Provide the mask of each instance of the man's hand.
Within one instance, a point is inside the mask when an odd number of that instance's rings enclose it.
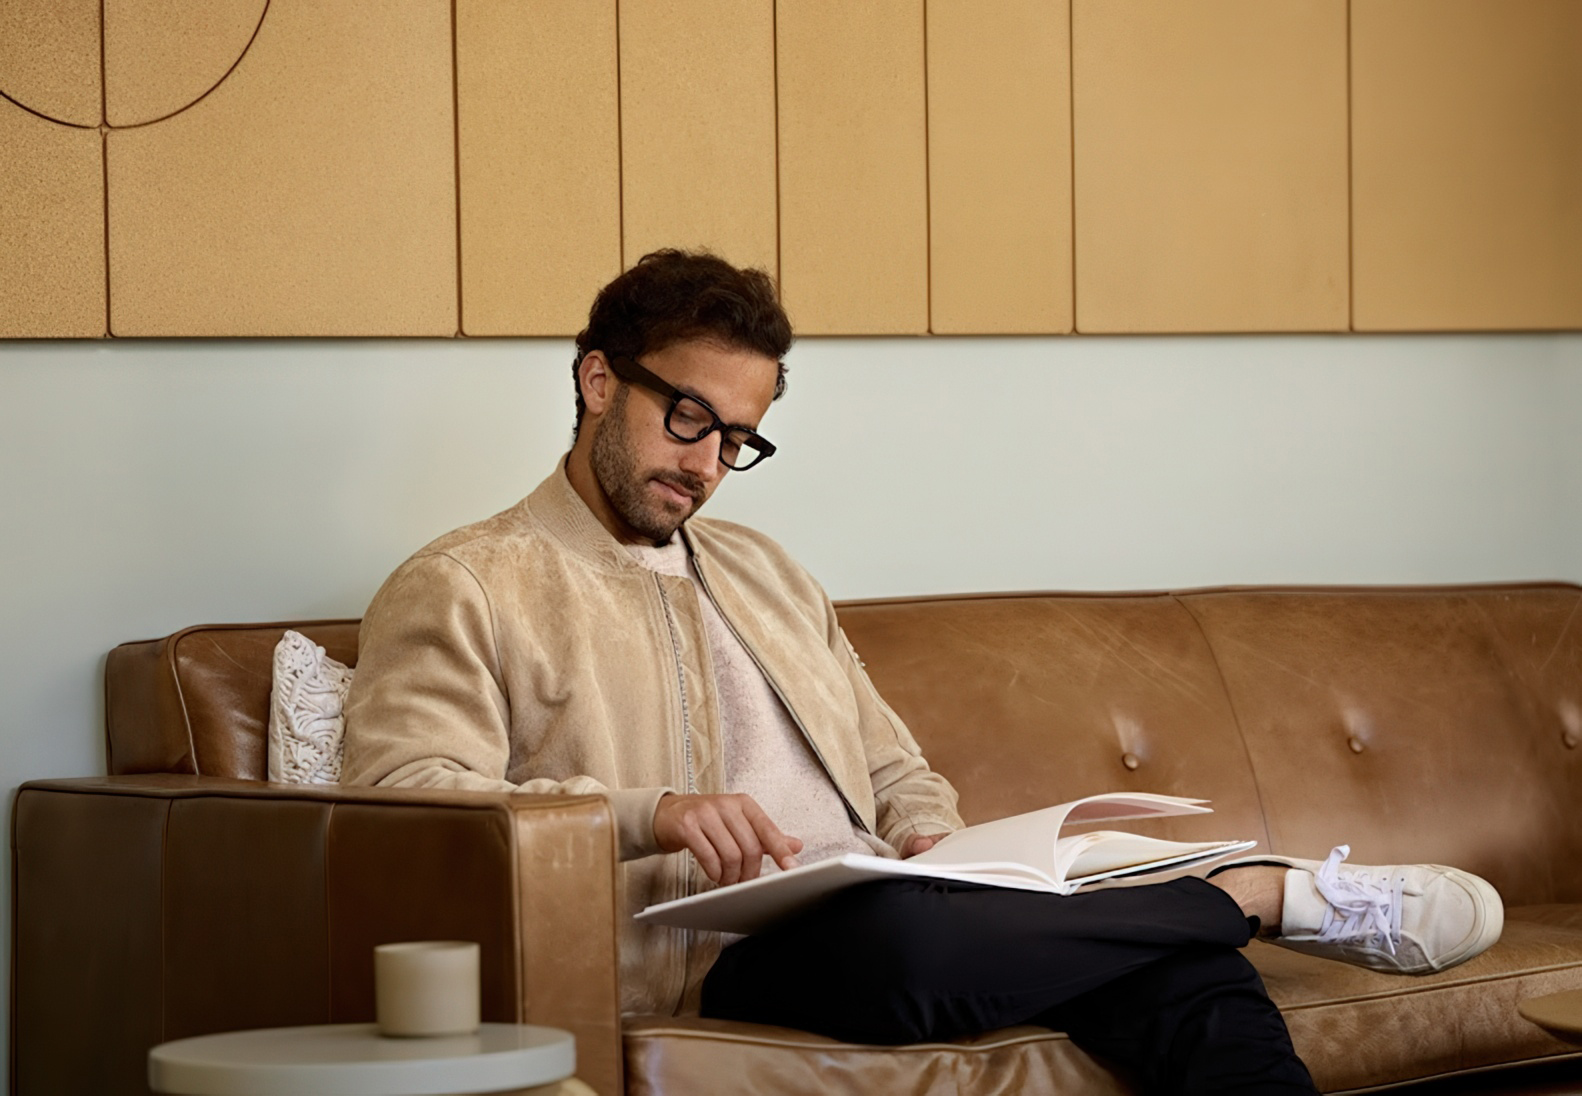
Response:
[[[785,835],[750,796],[740,794],[718,795],[686,795],[669,793],[660,798],[653,820],[654,836],[664,852],[691,851],[710,880],[724,886],[759,876],[764,855],[769,855],[781,869],[797,867],[795,856],[804,846],[800,839]]]
[[[909,858],[929,850],[939,841],[949,834],[943,833],[929,835],[915,834],[909,837],[901,851],[903,858]]]

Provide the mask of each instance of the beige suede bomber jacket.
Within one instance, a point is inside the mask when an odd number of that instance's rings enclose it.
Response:
[[[638,924],[629,916],[647,906],[709,887],[691,856],[660,854],[651,829],[656,802],[666,791],[722,792],[724,762],[713,674],[697,588],[688,580],[645,569],[606,531],[572,488],[561,466],[522,502],[502,513],[439,538],[406,561],[379,589],[362,622],[358,666],[346,707],[346,784],[605,794],[617,820],[627,916],[621,942],[623,1007],[627,1012],[670,1013],[696,1008],[697,989],[721,946],[716,935]],[[911,734],[869,683],[820,586],[771,540],[734,523],[693,518],[683,528],[699,577],[792,714],[858,824],[898,849],[911,834],[959,829],[955,791],[926,764]]]

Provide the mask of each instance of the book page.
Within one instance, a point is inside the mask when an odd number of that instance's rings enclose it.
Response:
[[[1031,866],[1061,882],[1063,877],[1056,853],[1062,827],[1069,822],[1110,820],[1169,815],[1211,813],[1203,800],[1145,793],[1107,793],[965,828],[944,838],[930,850],[912,858],[909,862],[944,867],[1011,861]]]
[[[1122,820],[1199,813],[1212,813],[1207,800],[1160,795],[1152,793],[1105,793],[1073,802],[1066,819],[1067,824]]]
[[[1062,838],[1058,843],[1056,863],[1066,881],[1077,882],[1085,878],[1179,858],[1190,859],[1240,843],[1227,841],[1193,842],[1177,842],[1117,831],[1096,831],[1086,834]]]

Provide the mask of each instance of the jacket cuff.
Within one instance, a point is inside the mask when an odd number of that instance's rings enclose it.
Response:
[[[621,861],[633,860],[657,854],[661,852],[654,834],[653,821],[658,802],[664,795],[673,793],[673,789],[666,787],[610,790],[606,793],[615,817],[618,839],[618,856]]]

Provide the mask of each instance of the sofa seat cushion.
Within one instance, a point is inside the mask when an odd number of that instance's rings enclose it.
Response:
[[[1576,1048],[1554,1039],[1520,1017],[1515,1006],[1521,999],[1582,987],[1582,906],[1552,905],[1509,909],[1502,939],[1481,956],[1448,971],[1426,976],[1389,975],[1256,942],[1247,951],[1286,1018],[1298,1051],[1324,1092],[1337,1092],[1576,1056]],[[629,1096],[671,1093],[821,1094],[825,1093],[1118,1094],[1134,1090],[1060,1034],[1036,1027],[1010,1028],[968,1040],[897,1047],[858,1046],[784,1028],[694,1018],[630,1017],[623,1028]]]
[[[1502,939],[1477,958],[1446,971],[1422,976],[1389,975],[1256,942],[1247,951],[1283,1013],[1297,1048],[1321,1089],[1330,1092],[1484,1069],[1511,1063],[1571,1055],[1577,1051],[1521,1018],[1516,1003],[1526,998],[1582,987],[1582,907],[1553,905],[1508,909]]]
[[[786,1028],[697,1018],[629,1017],[624,1026],[627,1096],[736,1094],[747,1096],[868,1096],[872,1093],[993,1096],[1034,1093],[1118,1096],[1134,1091],[1072,1043],[1066,1035],[1030,1025],[1005,1029],[974,1039],[893,1047],[850,1044]]]

